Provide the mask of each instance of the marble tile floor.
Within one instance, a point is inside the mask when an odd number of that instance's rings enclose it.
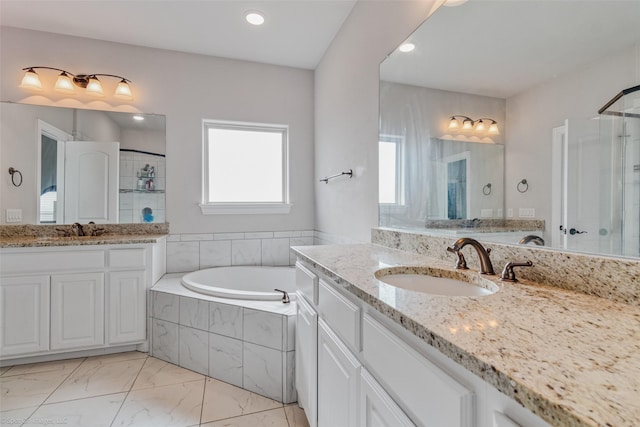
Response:
[[[0,368],[0,426],[79,426],[186,427],[196,426],[211,427],[309,427],[304,412],[295,404],[287,405],[160,360],[140,351]]]

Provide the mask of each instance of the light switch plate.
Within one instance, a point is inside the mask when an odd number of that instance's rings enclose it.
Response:
[[[519,211],[518,216],[521,218],[535,218],[535,208],[519,208]]]
[[[6,209],[6,222],[9,223],[18,223],[22,222],[22,209]]]
[[[481,218],[492,218],[493,216],[493,209],[481,209]]]

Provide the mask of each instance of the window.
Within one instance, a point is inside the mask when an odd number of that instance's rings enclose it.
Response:
[[[288,190],[288,127],[284,125],[273,125],[203,120],[203,127],[203,200],[201,207],[203,214],[272,213],[288,213],[290,209]]]
[[[402,155],[401,151],[402,145],[402,141],[399,137],[385,136],[381,135],[379,143],[379,203],[390,205],[402,205],[404,202],[403,198],[402,161]]]

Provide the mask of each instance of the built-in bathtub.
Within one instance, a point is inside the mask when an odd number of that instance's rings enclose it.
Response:
[[[293,295],[295,291],[295,269],[287,267],[243,266],[230,266],[205,269],[186,274],[181,279],[182,285],[195,292],[217,297],[235,299],[273,301],[282,300],[283,295],[282,290]]]
[[[293,299],[287,305],[282,302],[282,293],[272,291],[276,288],[294,293],[295,285],[295,269],[284,267],[235,266],[207,269],[185,274],[167,274],[151,289],[150,306],[151,354],[155,357],[243,388],[284,403],[291,403],[297,400],[294,382],[294,347],[296,303]]]

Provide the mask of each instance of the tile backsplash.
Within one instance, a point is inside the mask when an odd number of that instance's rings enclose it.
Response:
[[[499,275],[505,263],[512,261],[522,261],[529,260],[533,262],[533,268],[522,268],[517,271],[518,277],[542,284],[579,292],[633,305],[640,305],[640,260],[629,258],[617,258],[605,256],[563,251],[546,248],[537,248],[530,245],[507,244],[491,242],[484,245],[491,250],[491,259],[495,270]],[[378,228],[372,230],[372,243],[392,248],[424,255],[443,260],[450,260],[453,267],[456,257],[445,249],[459,237],[446,237],[416,233],[392,229]],[[478,257],[470,246],[463,250],[470,268],[479,268]]]
[[[167,241],[167,273],[186,272],[213,267],[237,265],[287,266],[295,264],[295,256],[290,254],[290,247],[313,245],[315,234],[314,230],[295,230],[289,231],[214,233],[186,234],[170,234]]]

